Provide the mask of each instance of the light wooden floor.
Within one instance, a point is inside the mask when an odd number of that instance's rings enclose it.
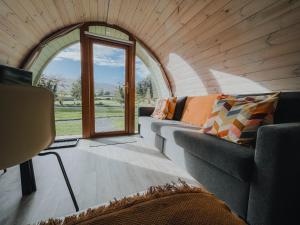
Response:
[[[76,148],[62,149],[58,151],[61,155],[78,202],[79,206],[81,210],[99,204],[107,202],[115,198],[120,198],[124,196],[143,191],[152,185],[164,184],[172,181],[176,182],[180,178],[191,184],[199,186],[200,184],[189,175],[165,157],[157,150],[145,146],[140,138],[136,138],[138,142],[124,144],[95,147],[91,147],[93,141],[89,140],[81,140],[79,144]],[[24,224],[33,223],[49,217],[59,217],[75,212],[72,202],[62,175],[56,160],[53,156],[33,157],[37,187],[37,191],[29,196],[22,198],[21,193],[19,167],[8,168],[8,172],[0,177],[0,225]]]

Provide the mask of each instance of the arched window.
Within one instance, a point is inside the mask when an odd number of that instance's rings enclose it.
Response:
[[[57,136],[82,135],[82,122],[81,81],[81,66],[80,35],[82,27],[90,34],[117,40],[129,41],[133,39],[129,34],[118,29],[103,25],[94,24],[82,24],[76,25],[54,35],[49,37],[40,44],[35,52],[33,52],[26,65],[25,68],[33,72],[33,85],[44,86],[52,90],[55,95],[55,107],[56,129]],[[165,74],[160,64],[157,60],[145,46],[137,40],[134,40],[135,46],[135,63],[136,109],[141,106],[154,106],[158,98],[170,96],[170,91]],[[106,116],[108,119],[112,114],[115,118],[112,124],[121,124],[117,119],[119,113],[114,109],[108,110],[110,112]],[[104,104],[113,105],[115,103],[102,100],[98,95],[99,104]],[[115,60],[109,55],[103,56],[110,60]],[[104,88],[102,97],[109,91]],[[113,101],[113,95],[105,97]]]

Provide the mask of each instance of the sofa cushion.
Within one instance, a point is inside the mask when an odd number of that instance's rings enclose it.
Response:
[[[177,97],[177,100],[174,114],[173,119],[173,120],[177,120],[177,121],[181,120],[181,119],[185,105],[185,104],[187,97],[185,96],[183,97]]]
[[[151,116],[152,117],[158,119],[165,119],[167,116],[168,112],[169,100],[166,98],[162,98],[164,99],[158,99],[158,100],[155,107],[154,111]]]
[[[183,122],[199,126],[203,126],[203,125],[209,116],[212,110],[215,101],[218,95],[214,93],[214,95],[201,96],[197,96],[187,97],[186,103],[185,104],[184,111],[181,120]]]
[[[201,128],[197,126],[185,123],[180,121],[168,120],[152,120],[151,129],[152,131],[161,136],[164,137],[169,134],[169,128],[187,128],[196,130],[200,130]]]
[[[214,136],[209,135],[198,132],[184,131],[178,131],[180,130],[174,132],[174,137],[177,144],[181,146],[187,151],[197,157],[198,157],[240,180],[247,182],[250,179],[253,167],[254,157],[254,149],[232,143]]]

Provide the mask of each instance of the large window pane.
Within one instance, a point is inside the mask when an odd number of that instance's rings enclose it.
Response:
[[[52,91],[55,97],[55,114],[56,136],[74,136],[72,135],[81,136],[82,134],[82,113],[81,90],[81,75],[80,52],[80,44],[76,43],[64,49],[55,56],[48,64],[43,71],[38,81],[37,86],[42,86]]]

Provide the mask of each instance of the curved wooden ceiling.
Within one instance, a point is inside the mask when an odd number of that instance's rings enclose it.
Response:
[[[294,0],[174,0],[0,0],[0,63],[18,66],[25,55],[47,35],[61,28],[71,24],[90,21],[99,21],[117,25],[129,31],[150,47],[156,54],[169,75],[174,93],[178,95],[194,95],[218,92],[236,93],[255,92],[274,90],[300,90],[300,1]]]

